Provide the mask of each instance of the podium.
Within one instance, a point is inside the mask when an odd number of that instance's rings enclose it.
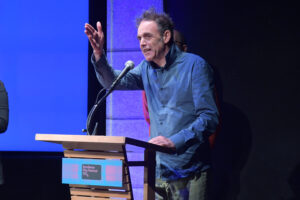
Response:
[[[130,166],[144,166],[144,200],[155,200],[155,194],[154,190],[155,186],[155,162],[156,151],[172,154],[174,151],[168,148],[131,138],[119,136],[101,136],[79,135],[45,134],[36,134],[35,140],[40,141],[56,143],[62,145],[64,149],[63,168],[63,172],[62,176],[63,182],[69,184],[70,188],[71,200],[96,200],[119,199],[128,199],[133,200],[133,195],[129,169]],[[126,148],[126,144],[144,148],[144,161],[128,161]]]

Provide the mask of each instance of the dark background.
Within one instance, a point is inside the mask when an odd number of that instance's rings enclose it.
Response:
[[[298,58],[299,50],[299,19],[297,11],[299,7],[294,3],[286,1],[259,1],[217,0],[190,2],[165,0],[165,9],[173,19],[177,29],[184,33],[188,44],[188,51],[198,54],[207,60],[215,70],[219,94],[222,104],[221,114],[222,118],[221,130],[217,136],[215,147],[213,151],[214,179],[212,190],[214,199],[240,199],[244,200],[263,199],[282,200],[300,199],[300,138],[298,122],[300,91],[298,78],[300,74]]]
[[[230,199],[251,200],[255,199],[290,200],[300,199],[300,135],[298,129],[298,119],[300,94],[298,76],[300,71],[297,59],[299,40],[298,6],[293,2],[259,1],[215,0],[194,2],[165,0],[164,4],[165,10],[173,19],[177,28],[185,35],[188,45],[188,51],[198,54],[207,60],[215,70],[218,93],[221,110],[221,129],[217,136],[213,152],[214,175],[211,190],[213,199],[225,200]],[[32,199],[36,200],[57,199],[69,199],[69,194],[67,186],[61,184],[61,161],[62,153],[32,152],[3,152],[3,156],[6,184],[0,187],[1,199]],[[90,0],[90,22],[94,25],[96,20],[106,21],[106,8],[105,1],[98,2],[94,0]],[[93,103],[98,88],[93,71],[89,71],[89,109]],[[105,126],[105,115],[101,115],[100,122]]]

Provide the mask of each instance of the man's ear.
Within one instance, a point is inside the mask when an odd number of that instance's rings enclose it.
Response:
[[[170,30],[166,30],[163,35],[163,39],[165,44],[169,43],[169,42],[171,38],[171,31]]]
[[[188,48],[186,44],[183,44],[183,51],[186,52],[187,52],[187,50]]]

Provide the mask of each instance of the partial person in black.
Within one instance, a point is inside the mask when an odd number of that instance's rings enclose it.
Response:
[[[8,102],[8,97],[7,92],[4,85],[2,81],[0,81],[0,133],[4,133],[6,131],[8,124],[9,113]],[[1,160],[0,161],[0,185],[2,185],[4,181],[3,179],[3,175],[2,166]],[[1,154],[0,157],[1,158]]]
[[[2,133],[6,131],[8,124],[8,112],[9,114],[8,107],[8,99],[7,92],[2,81],[0,81],[0,133]]]

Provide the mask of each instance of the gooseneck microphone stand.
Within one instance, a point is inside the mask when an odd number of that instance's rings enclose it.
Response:
[[[90,111],[86,122],[86,129],[87,135],[96,135],[97,128],[98,126],[98,122],[96,122],[95,126],[92,132],[91,132],[90,128],[91,129],[90,125],[91,121],[94,117],[95,114],[99,108],[99,107],[106,98],[114,89],[117,85],[119,83],[120,79],[113,82],[113,83],[110,87],[106,92],[104,96],[103,96],[98,100],[99,97],[102,92],[106,90],[105,89],[104,87],[98,94],[97,97],[96,102]]]
[[[98,93],[95,105],[94,105],[89,113],[86,124],[86,129],[87,135],[95,135],[97,131],[98,123],[97,121],[92,132],[90,130],[90,124],[97,110],[106,97],[113,91],[120,81],[126,74],[128,72],[132,69],[134,68],[134,62],[129,60],[125,63],[125,67],[121,73],[119,75],[114,81],[103,97],[98,101],[97,101],[100,95],[105,89],[104,87],[99,93]]]

